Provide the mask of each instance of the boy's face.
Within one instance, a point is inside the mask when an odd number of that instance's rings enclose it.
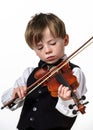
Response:
[[[67,45],[69,40],[68,35],[66,35],[64,39],[60,38],[54,38],[51,33],[49,29],[50,28],[46,28],[43,33],[43,36],[42,41],[41,41],[33,46],[33,48],[39,58],[43,61],[49,64],[51,64],[57,62],[64,54],[64,46],[65,46]]]

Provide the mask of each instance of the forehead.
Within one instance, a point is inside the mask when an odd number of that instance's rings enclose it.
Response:
[[[52,35],[52,34],[49,28],[47,26],[43,31],[40,36],[40,39],[38,36],[38,40],[34,40],[33,45],[36,46],[39,44],[44,43],[50,42],[56,38]]]
[[[54,37],[51,32],[49,28],[48,27],[46,28],[45,29],[42,33],[42,39],[41,40],[46,42],[51,40],[55,38]]]

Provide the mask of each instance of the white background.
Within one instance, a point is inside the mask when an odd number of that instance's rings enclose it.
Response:
[[[34,53],[28,46],[25,41],[24,36],[25,29],[28,22],[31,16],[37,13],[44,12],[42,13],[50,12],[54,13],[58,16],[65,22],[67,30],[67,32],[69,35],[70,39],[68,47],[66,47],[66,51],[67,55],[69,55],[78,48],[92,36],[93,36],[93,5],[92,0],[4,0],[1,2],[0,0],[0,98],[2,97],[1,96],[4,91],[12,86],[17,78],[21,75],[24,70],[25,69],[30,66],[36,66],[37,64],[38,59]],[[72,61],[76,64],[78,64],[82,69],[86,76],[88,92],[87,93],[87,99],[90,103],[87,105],[86,110],[86,114],[82,115],[82,114],[79,115],[72,129],[73,130],[93,130],[93,124],[92,120],[93,116],[93,91],[92,93],[93,87],[93,57],[92,59],[93,53],[93,44],[92,44],[82,52],[75,57]],[[6,109],[0,110],[0,130],[16,130],[16,126],[18,121],[21,110],[22,109],[19,109],[13,112],[10,111],[5,108]],[[2,105],[1,100],[0,102],[0,108]]]

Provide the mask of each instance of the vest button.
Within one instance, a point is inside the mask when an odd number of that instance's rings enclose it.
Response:
[[[30,117],[30,121],[33,122],[34,120],[34,118],[32,117]]]
[[[37,107],[33,107],[33,111],[37,111]]]
[[[41,94],[43,92],[40,90],[38,90],[38,93]]]

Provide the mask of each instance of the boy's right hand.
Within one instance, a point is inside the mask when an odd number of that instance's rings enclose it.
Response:
[[[27,92],[27,87],[25,86],[19,86],[21,87],[14,88],[12,98],[15,99],[17,97],[21,99],[25,97]]]

